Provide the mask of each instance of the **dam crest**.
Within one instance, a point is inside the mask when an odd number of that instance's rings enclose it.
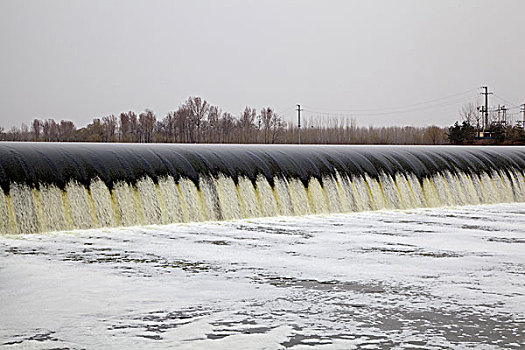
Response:
[[[525,201],[525,151],[518,147],[387,146],[324,146],[193,145],[0,143],[0,233],[31,233],[94,228],[240,219],[247,218],[335,213],[388,209],[403,209]]]

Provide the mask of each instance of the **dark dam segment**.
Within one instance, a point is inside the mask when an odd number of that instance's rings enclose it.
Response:
[[[115,226],[126,226],[212,220],[225,220],[264,216],[317,214],[371,210],[525,201],[525,149],[518,147],[391,146],[210,145],[133,144],[1,143],[0,148],[0,184],[3,194],[0,199],[0,233],[27,233]]]

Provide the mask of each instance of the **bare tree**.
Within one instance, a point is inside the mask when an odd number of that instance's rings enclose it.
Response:
[[[193,124],[191,129],[190,136],[191,142],[200,142],[201,134],[201,128],[204,120],[210,110],[210,106],[207,101],[203,100],[199,97],[189,97],[185,104],[189,112],[190,119]]]
[[[29,131],[29,127],[27,124],[23,123],[22,122],[20,129],[20,140],[23,141],[30,141],[31,139],[31,132]]]
[[[153,134],[156,123],[156,116],[152,110],[147,109],[139,115],[139,121],[140,129],[139,127],[140,142],[151,143],[153,138]]]
[[[90,125],[89,123],[83,131],[84,135],[84,140],[90,142],[102,142],[104,138],[105,130],[104,132],[104,127],[100,119],[95,117]]]
[[[62,141],[69,142],[74,140],[76,128],[73,122],[64,120],[61,120],[60,124],[58,126],[59,136],[59,140]]]
[[[140,134],[138,118],[135,112],[130,111],[129,113],[128,111],[129,120],[130,136],[130,141],[133,142],[139,142],[139,134]]]
[[[435,145],[444,143],[446,136],[444,130],[436,126],[431,126],[426,128],[423,135],[424,143]]]
[[[169,112],[164,118],[161,123],[164,136],[164,142],[176,142],[176,112]]]
[[[271,123],[270,127],[271,137],[271,143],[276,143],[281,137],[284,132],[284,128],[286,127],[286,124],[278,114],[274,112],[272,115]]]
[[[119,141],[124,142],[129,142],[129,135],[131,131],[130,120],[128,113],[124,113],[124,112],[119,115]]]
[[[240,138],[239,142],[244,143],[253,142],[253,134],[255,127],[256,113],[257,115],[255,108],[245,107],[240,119],[239,123],[240,131]]]
[[[33,141],[38,141],[42,132],[43,123],[42,121],[38,119],[34,119],[31,125],[31,134],[32,132]]]
[[[45,141],[52,141],[54,142],[59,141],[59,135],[58,124],[53,120],[55,119],[49,119],[44,121],[42,129],[43,131],[43,136]]]
[[[273,109],[269,107],[265,108],[261,109],[260,113],[258,117],[259,117],[260,124],[262,128],[264,136],[264,143],[270,143],[271,124],[272,126]]]
[[[233,116],[229,113],[225,111],[222,115],[219,123],[220,127],[221,142],[224,143],[232,143],[234,138],[233,131],[235,127],[235,120]]]
[[[177,142],[191,142],[192,127],[192,123],[190,121],[190,114],[189,110],[186,105],[182,105],[182,106],[178,108],[174,115],[175,119],[175,124],[177,136]]]
[[[481,115],[478,110],[475,104],[471,102],[469,102],[461,107],[459,113],[462,120],[463,121],[479,129],[480,128],[481,120]]]
[[[104,130],[104,133],[103,138],[104,142],[111,142],[115,141],[115,136],[117,131],[118,123],[117,119],[114,115],[110,115],[108,116],[104,116],[102,119],[103,126]]]
[[[221,127],[221,120],[220,122],[222,111],[218,106],[210,106],[208,114],[208,129],[206,135],[207,137],[206,142],[213,143],[221,141],[222,135],[220,131]]]

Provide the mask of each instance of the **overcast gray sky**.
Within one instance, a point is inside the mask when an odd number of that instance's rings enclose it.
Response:
[[[488,85],[496,94],[491,103],[525,104],[525,0],[500,0],[298,1],[68,1],[46,1],[0,0],[0,124],[6,128],[37,118],[70,119],[80,126],[87,124],[93,118],[129,110],[140,112],[149,107],[161,118],[169,111],[175,109],[189,96],[200,96],[236,115],[247,105],[253,107],[273,106],[283,116],[292,119],[296,102],[305,105],[305,116],[321,118],[319,112],[355,116],[358,125],[451,125],[458,117],[458,110],[462,103],[476,100],[481,85]],[[511,112],[517,118],[520,110],[515,107]],[[435,99],[433,103],[417,104]]]

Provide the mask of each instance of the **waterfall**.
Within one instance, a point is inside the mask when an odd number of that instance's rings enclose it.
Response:
[[[525,201],[525,149],[517,147],[391,146],[329,146],[191,145],[83,144],[33,143],[1,143],[0,148],[0,233],[30,233],[103,227],[127,226],[215,220],[227,220],[284,215],[302,215],[388,209],[398,209]]]

